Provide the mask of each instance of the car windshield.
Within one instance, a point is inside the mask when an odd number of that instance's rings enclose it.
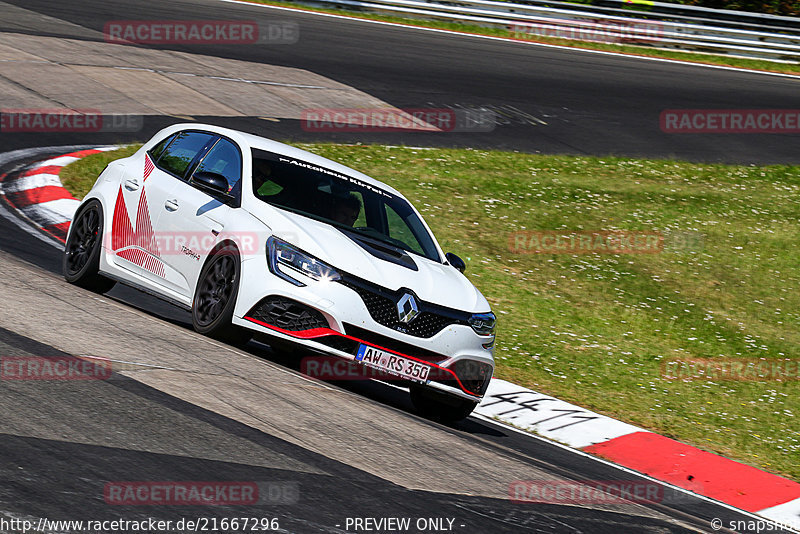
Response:
[[[440,262],[434,241],[420,219],[407,201],[385,190],[352,177],[300,160],[253,148],[253,193],[259,199],[269,204],[331,224],[346,232],[355,239],[370,239]]]

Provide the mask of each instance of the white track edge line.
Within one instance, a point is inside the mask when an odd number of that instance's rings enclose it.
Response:
[[[469,37],[547,48],[570,51],[585,52],[595,54],[653,61],[680,65],[701,67],[745,73],[775,76],[784,78],[800,80],[800,75],[789,74],[736,67],[664,58],[645,56],[607,51],[587,49],[576,47],[533,42],[494,36],[490,36],[450,30],[375,20],[349,16],[318,12],[302,9],[250,2],[243,0],[218,0],[218,1],[301,13],[360,22],[370,23],[408,29],[448,34],[456,36]]]
[[[63,244],[55,238],[42,230],[42,226],[36,221],[24,214],[21,210],[17,209],[13,212],[0,202],[0,216],[8,220],[29,234],[46,243],[58,249],[62,248]],[[84,145],[67,145],[63,146],[39,147],[29,148],[0,153],[0,165],[4,165],[17,159],[33,156],[43,153],[54,152],[65,150],[63,154],[52,159],[57,159],[68,153],[77,151],[94,149],[102,151],[111,151],[119,145],[104,145],[100,146]],[[4,195],[3,182],[0,182],[0,195]]]
[[[29,234],[50,245],[58,249],[62,247],[61,243],[41,230],[41,227],[34,228],[30,224],[26,224],[20,217],[25,215],[21,214],[17,216],[10,212],[6,206],[0,204],[0,216],[8,220]],[[24,217],[31,223],[36,224],[26,216]]]
[[[795,530],[784,524],[779,523],[772,519],[761,516],[756,513],[746,511],[729,504],[658,479],[646,474],[586,452],[536,434],[525,431],[504,423],[504,422],[473,412],[470,416],[480,420],[533,438],[540,441],[550,444],[588,459],[599,462],[603,464],[666,486],[678,491],[727,509],[741,513],[759,521],[768,521],[773,523],[777,526],[788,531],[800,532],[800,530]]]

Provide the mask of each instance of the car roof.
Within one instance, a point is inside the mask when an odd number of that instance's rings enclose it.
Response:
[[[214,125],[199,123],[182,123],[173,125],[161,131],[165,133],[172,133],[182,130],[197,130],[206,131],[223,135],[237,141],[239,144],[293,158],[326,168],[333,171],[350,176],[368,184],[372,185],[405,199],[401,193],[392,187],[380,181],[349,167],[302,149],[249,133]]]

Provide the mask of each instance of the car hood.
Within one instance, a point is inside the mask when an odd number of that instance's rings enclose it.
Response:
[[[424,301],[473,313],[487,312],[490,308],[487,301],[465,276],[454,268],[413,254],[409,254],[419,270],[414,270],[377,257],[366,250],[346,233],[328,224],[262,203],[248,211],[270,228],[274,236],[280,238],[340,270],[391,290],[406,288],[411,290]]]

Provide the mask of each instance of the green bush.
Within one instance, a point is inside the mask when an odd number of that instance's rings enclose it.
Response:
[[[795,16],[800,15],[800,3],[796,0],[672,0],[685,5],[692,5],[710,8],[746,11],[788,16]]]

